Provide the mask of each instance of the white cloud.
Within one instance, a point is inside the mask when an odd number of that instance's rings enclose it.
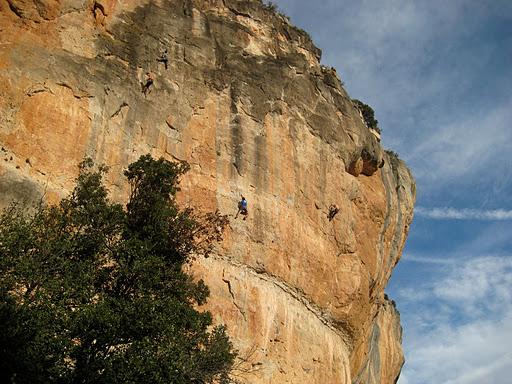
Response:
[[[447,381],[447,384],[479,384],[483,382],[487,382],[488,376],[494,372],[498,372],[506,370],[509,371],[512,367],[512,353],[507,353],[499,357],[498,357],[493,361],[486,366],[475,369],[469,369],[471,371],[454,380]],[[499,374],[502,383],[508,383],[507,379],[508,375],[505,371]]]
[[[512,220],[512,210],[507,210],[501,209],[491,210],[471,209],[469,208],[461,209],[446,207],[427,208],[419,206],[421,207],[415,207],[415,214],[419,216],[426,217],[432,219],[439,219],[441,220],[446,219],[469,220]]]
[[[463,264],[455,266],[449,276],[442,280],[433,289],[433,294],[440,300],[451,303],[454,306],[459,307],[456,312],[474,316],[479,315],[488,317],[492,314],[500,313],[503,309],[512,310],[512,257],[482,257]]]
[[[415,301],[419,301],[427,299],[430,297],[430,293],[423,290],[419,290],[411,287],[405,287],[407,288],[402,288],[400,291],[400,299],[414,302]]]
[[[414,169],[416,177],[428,188],[429,184],[440,186],[459,181],[463,177],[471,177],[473,180],[475,175],[479,175],[478,180],[490,174],[497,178],[506,177],[510,170],[509,154],[512,149],[512,131],[509,127],[509,123],[512,119],[512,97],[484,113],[468,111],[466,115],[457,117],[457,120],[429,130],[427,135],[423,136],[408,155],[406,159]]]
[[[406,357],[406,365],[404,369],[404,376],[411,379],[412,383],[445,383],[470,384],[483,383],[504,384],[510,382],[510,369],[512,369],[512,359],[510,355],[509,348],[512,338],[512,327],[510,314],[499,321],[475,321],[459,326],[439,325],[425,335],[421,335],[415,346]],[[400,379],[399,384],[403,384]]]
[[[512,339],[512,257],[508,256],[474,258],[449,266],[446,275],[440,276],[415,288],[415,294],[411,295],[410,289],[400,291],[398,300],[406,309],[407,313],[416,313],[406,319],[404,342],[406,353],[406,364],[399,384],[410,383],[430,383],[475,384],[483,382],[497,384],[509,383],[512,366],[512,356],[510,350]]]
[[[447,258],[445,257],[438,257],[418,255],[409,253],[407,253],[402,257],[401,261],[408,261],[421,263],[428,264],[438,264],[443,265],[456,263],[456,260]]]

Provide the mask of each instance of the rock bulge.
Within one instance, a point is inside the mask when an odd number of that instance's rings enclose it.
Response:
[[[320,65],[320,53],[307,34],[291,25],[286,18],[256,0],[66,1],[0,0],[0,157],[0,191],[3,206],[12,200],[33,201],[44,195],[48,201],[56,201],[72,188],[79,161],[86,155],[109,166],[110,193],[120,201],[127,193],[121,170],[144,153],[190,162],[191,170],[182,183],[181,203],[202,210],[216,210],[232,216],[224,241],[210,258],[197,260],[190,268],[211,287],[211,296],[208,306],[219,323],[226,323],[241,357],[234,374],[244,383],[395,383],[403,363],[399,314],[384,294],[385,286],[401,254],[413,212],[415,188],[411,173],[399,159],[383,151],[377,137],[366,127],[334,70]],[[242,192],[249,202],[248,220],[234,219],[237,202]],[[331,222],[326,218],[331,203],[341,209]],[[168,63],[159,60],[167,49]],[[154,79],[143,93],[148,76]]]

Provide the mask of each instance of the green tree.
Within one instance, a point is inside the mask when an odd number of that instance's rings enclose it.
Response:
[[[197,311],[194,307],[205,303],[210,291],[202,281],[195,281],[183,271],[183,265],[198,255],[207,255],[220,237],[228,219],[217,213],[200,216],[189,209],[180,210],[175,200],[179,179],[188,169],[187,163],[172,163],[163,159],[155,160],[146,155],[130,165],[125,173],[131,188],[126,208],[109,201],[102,179],[106,171],[103,166],[96,170],[91,160],[83,161],[74,191],[57,206],[38,206],[32,215],[16,206],[4,211],[0,218],[0,382],[20,383],[228,383],[235,353],[223,326],[212,327],[211,313]]]

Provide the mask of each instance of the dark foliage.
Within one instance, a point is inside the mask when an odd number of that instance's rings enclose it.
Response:
[[[395,152],[391,150],[385,150],[386,154],[389,156],[391,160],[395,162],[399,161],[399,155]]]
[[[95,172],[91,160],[82,162],[75,190],[56,207],[39,206],[31,216],[15,205],[2,213],[0,221],[0,382],[10,383],[227,383],[235,355],[224,327],[211,327],[212,321],[210,312],[198,312],[194,307],[205,302],[209,293],[203,281],[196,282],[181,269],[193,255],[208,255],[215,241],[220,238],[227,219],[217,213],[200,217],[190,210],[180,210],[174,200],[180,176],[189,169],[187,164],[156,160],[147,155],[130,165],[125,174],[132,188],[126,209],[109,201],[101,179],[106,171],[102,166]]]
[[[378,120],[376,120],[374,114],[374,110],[368,105],[356,99],[351,100],[357,108],[361,111],[363,118],[365,122],[368,127],[373,129],[380,133],[381,131],[379,126],[378,125]]]
[[[267,2],[263,2],[263,8],[269,11],[274,12],[278,12],[278,5],[271,1],[265,1]]]

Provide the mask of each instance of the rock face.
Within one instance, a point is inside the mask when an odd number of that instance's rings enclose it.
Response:
[[[293,27],[285,18],[257,0],[175,0],[171,1],[97,0],[0,0],[0,199],[3,206],[14,199],[28,202],[42,198],[55,202],[73,187],[78,164],[85,155],[110,166],[109,183],[112,196],[120,201],[127,193],[121,170],[144,153],[190,162],[192,169],[182,183],[181,203],[203,210],[216,210],[232,216],[223,242],[211,258],[198,260],[190,268],[211,287],[209,306],[217,322],[226,323],[241,357],[234,374],[242,383],[395,383],[403,363],[399,314],[383,292],[393,268],[399,260],[412,216],[416,188],[411,174],[399,159],[383,151],[377,138],[367,129],[334,70],[319,65],[320,53],[306,33]],[[250,203],[248,220],[235,219],[236,205],[242,192]],[[341,209],[331,222],[327,219],[328,207],[335,203]],[[155,80],[143,93],[149,75]],[[168,62],[159,59],[167,48]]]

